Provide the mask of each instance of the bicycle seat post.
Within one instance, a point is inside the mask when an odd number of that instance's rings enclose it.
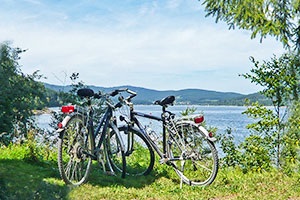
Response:
[[[87,102],[88,106],[91,106],[91,99],[90,98],[86,99],[89,100]]]
[[[161,115],[163,123],[163,153],[165,157],[166,155],[166,120],[165,122],[166,118],[165,114],[166,110],[166,106],[164,104],[162,107],[162,113]]]

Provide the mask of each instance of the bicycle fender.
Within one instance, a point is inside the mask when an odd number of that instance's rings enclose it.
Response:
[[[125,149],[125,146],[123,140],[121,136],[118,128],[114,123],[110,123],[111,128],[112,128],[117,135],[117,137],[118,137],[120,141],[121,151],[123,151],[124,153]]]
[[[199,125],[192,121],[181,121],[176,124],[180,124],[185,123],[193,125],[197,127],[198,127],[199,131],[203,133],[205,135],[205,139],[210,140],[208,141],[215,142],[217,139],[214,137],[209,137],[209,133],[203,126],[199,126]]]
[[[209,132],[202,126],[200,126],[198,127],[200,131],[206,135],[206,139],[212,142],[215,142],[217,139],[214,137],[209,137]]]
[[[59,133],[59,137],[61,137],[61,133],[65,130],[65,127],[68,122],[71,118],[72,117],[68,115],[68,116],[65,117],[61,123],[62,123],[62,128],[57,129],[56,132],[57,133]]]

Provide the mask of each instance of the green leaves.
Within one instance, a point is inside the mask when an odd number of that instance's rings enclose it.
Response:
[[[0,133],[5,132],[11,133],[14,128],[20,129],[21,128],[26,128],[26,124],[31,121],[31,116],[33,115],[32,110],[43,107],[44,91],[44,87],[41,83],[36,81],[42,77],[37,71],[30,75],[23,74],[17,61],[20,59],[19,54],[26,51],[19,48],[14,48],[10,47],[8,43],[4,43],[0,45],[0,103]]]
[[[235,144],[233,135],[232,131],[229,127],[225,132],[219,136],[219,139],[221,144],[220,148],[221,148],[225,155],[222,159],[223,167],[235,167],[237,166],[242,168],[244,173],[251,171],[259,171],[257,172],[268,170],[272,167],[271,160],[271,154],[269,150],[269,141],[262,137],[263,136],[252,135],[246,138],[245,141],[238,145]]]
[[[300,56],[291,52],[284,54],[278,58],[275,56],[269,61],[265,61],[261,64],[252,57],[250,59],[255,66],[249,71],[252,72],[241,75],[244,77],[251,80],[251,82],[261,86],[265,89],[260,93],[272,100],[273,108],[268,108],[256,102],[250,105],[248,101],[248,109],[242,114],[247,114],[247,116],[257,120],[256,122],[247,126],[247,128],[252,130],[261,135],[266,142],[262,144],[263,146],[271,156],[271,158],[276,160],[277,167],[282,166],[282,161],[286,150],[290,148],[285,139],[287,134],[284,129],[287,127],[286,116],[288,110],[288,106],[295,100],[298,100],[300,91],[299,84],[299,77],[300,71],[299,64]]]
[[[224,133],[219,136],[218,135],[218,140],[219,140],[221,145],[220,147],[224,153],[226,155],[222,158],[223,162],[223,165],[226,167],[230,167],[239,166],[240,164],[241,154],[238,148],[235,144],[233,135],[232,134],[232,129],[228,128],[229,129],[226,129],[225,133]]]
[[[299,18],[300,6],[299,0],[285,0],[281,1],[277,0],[204,0],[203,3],[205,6],[206,16],[212,16],[216,18],[216,23],[220,20],[226,22],[229,27],[229,29],[237,27],[241,29],[250,30],[252,33],[251,38],[255,38],[258,34],[262,39],[269,35],[275,37],[280,40],[285,47],[289,47],[293,45],[296,49],[300,49],[300,43],[296,43],[299,39],[300,35],[298,30],[300,26],[298,19]]]
[[[284,147],[282,152],[283,158],[282,162],[283,161],[289,166],[285,167],[286,172],[287,171],[293,170],[300,169],[300,102],[298,101],[299,102],[294,102],[294,103],[290,110],[290,116],[288,120],[287,130],[286,133],[283,138],[283,143]]]
[[[254,66],[250,71],[252,73],[247,73],[242,75],[244,78],[252,80],[250,81],[265,88],[261,93],[272,100],[274,105],[283,106],[287,104],[292,99],[296,99],[298,98],[297,94],[300,92],[299,86],[297,81],[298,79],[296,75],[300,73],[300,70],[298,66],[300,59],[298,55],[291,53],[287,53],[278,58],[274,55],[271,59],[271,61],[264,61],[262,65],[251,56],[250,59]]]

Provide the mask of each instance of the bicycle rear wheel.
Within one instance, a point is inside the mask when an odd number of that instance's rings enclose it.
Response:
[[[153,150],[150,144],[140,132],[131,128],[127,126],[123,126],[118,129],[123,140],[125,146],[126,168],[126,175],[132,176],[136,176],[147,175],[152,171],[154,164],[155,159]],[[112,165],[118,171],[122,170],[118,167],[118,165],[113,159],[109,159]],[[111,138],[115,137],[116,134],[113,131],[111,134]]]
[[[86,128],[84,124],[84,119],[82,115],[77,114],[72,116],[67,123],[64,131],[60,133],[58,144],[58,165],[60,173],[62,178],[66,184],[70,184],[78,186],[86,182],[91,169],[92,159],[88,155],[82,152],[92,153],[92,137]]]
[[[171,161],[173,167],[178,176],[182,179],[182,181],[189,185],[207,185],[211,184],[214,180],[217,174],[218,170],[218,158],[217,151],[214,145],[211,141],[207,140],[205,134],[201,132],[197,125],[192,122],[183,122],[176,124],[176,130],[169,133],[169,139],[167,148],[168,156],[176,161]]]

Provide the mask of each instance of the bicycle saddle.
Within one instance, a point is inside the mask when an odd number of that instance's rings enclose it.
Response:
[[[172,105],[173,104],[175,100],[175,96],[170,96],[166,97],[164,99],[155,101],[154,104],[157,105],[165,106],[166,105]]]
[[[86,88],[82,88],[84,89],[80,89],[77,91],[77,95],[81,97],[93,97],[94,95],[94,91],[92,89]]]

